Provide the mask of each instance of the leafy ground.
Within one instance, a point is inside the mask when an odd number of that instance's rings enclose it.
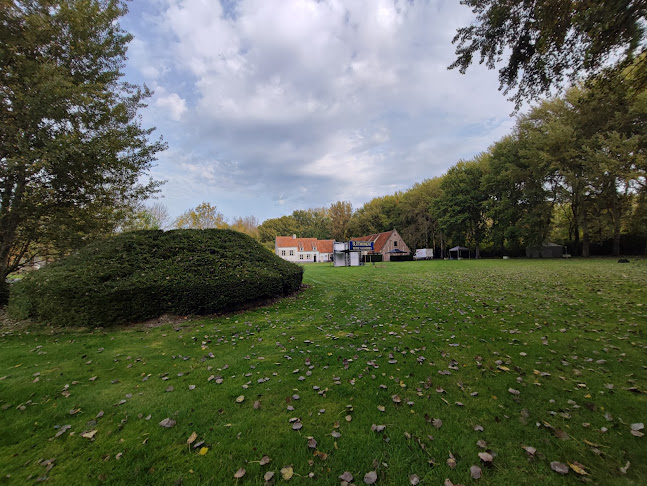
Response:
[[[645,484],[647,476],[647,443],[642,425],[647,419],[647,260],[619,264],[612,260],[568,261],[484,261],[396,262],[355,268],[306,267],[304,292],[271,306],[229,316],[115,330],[80,330],[3,326],[0,336],[0,484],[24,484],[45,479],[52,484],[264,484],[266,473],[276,483],[342,485],[341,476],[354,484],[418,484],[565,485],[586,482],[604,485]]]

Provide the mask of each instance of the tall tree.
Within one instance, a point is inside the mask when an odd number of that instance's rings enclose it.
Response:
[[[442,178],[432,178],[416,184],[402,194],[400,201],[400,220],[397,225],[399,232],[410,248],[436,248],[437,243],[442,247],[442,239],[437,222],[430,211],[434,201],[442,196],[441,184]]]
[[[329,211],[329,215],[331,222],[331,235],[335,240],[340,241],[347,240],[350,235],[348,231],[349,227],[349,223],[352,213],[352,204],[347,201],[338,201],[331,204]]]
[[[259,239],[269,247],[273,247],[276,236],[289,236],[295,234],[300,236],[300,227],[296,219],[292,215],[288,216],[283,216],[279,218],[270,218],[258,226]]]
[[[645,26],[647,3],[643,0],[589,1],[559,0],[461,0],[461,4],[470,7],[477,18],[467,27],[459,28],[453,40],[457,44],[456,51],[457,58],[449,69],[458,68],[463,74],[476,58],[491,69],[507,57],[507,61],[499,70],[500,88],[507,94],[511,89],[518,88],[513,98],[519,107],[522,100],[532,99],[550,92],[551,88],[559,87],[565,79],[575,80],[582,75],[596,75],[610,62],[629,63],[644,49]],[[647,73],[643,62],[641,69],[642,77]]]
[[[83,241],[94,234],[112,231],[129,207],[145,198],[158,187],[155,182],[139,183],[164,145],[161,141],[152,142],[148,139],[153,130],[142,128],[138,113],[150,91],[120,81],[130,35],[120,28],[118,20],[126,11],[126,5],[118,0],[2,0],[0,10],[0,174],[0,301],[6,301],[8,289],[4,277],[20,267],[34,246],[56,247],[64,250]]]
[[[332,223],[330,218],[328,208],[313,208],[306,210],[295,210],[292,215],[300,228],[299,235],[301,237],[308,237],[322,239],[327,239],[331,237]]]
[[[258,229],[259,223],[258,219],[254,216],[249,216],[245,217],[239,217],[234,219],[229,227],[233,230],[244,233],[254,238],[258,238]]]
[[[483,187],[483,179],[488,169],[488,154],[482,153],[470,161],[461,161],[449,169],[442,180],[441,187],[443,193],[441,197],[433,201],[433,209],[441,229],[457,244],[474,244],[476,252],[476,258],[480,258],[480,246],[486,235],[487,228],[485,210],[485,206],[488,196]]]
[[[222,213],[219,212],[216,207],[207,202],[203,202],[197,206],[185,212],[176,219],[174,224],[176,228],[205,229],[213,228],[220,229],[225,229],[229,227]]]

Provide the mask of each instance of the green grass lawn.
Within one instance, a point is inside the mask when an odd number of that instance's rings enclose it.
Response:
[[[306,266],[304,281],[309,287],[297,296],[266,307],[224,317],[188,320],[153,328],[139,326],[116,330],[78,330],[4,326],[0,332],[0,484],[28,484],[47,478],[48,484],[234,484],[263,485],[265,473],[274,472],[274,484],[283,484],[282,468],[292,484],[340,485],[342,473],[351,472],[354,484],[364,484],[364,476],[374,470],[378,484],[445,484],[518,485],[564,485],[585,482],[603,485],[647,484],[647,441],[639,424],[647,421],[647,260],[619,264],[612,260],[529,261],[519,260],[455,261],[388,263],[355,268],[333,268],[323,264]],[[176,423],[170,429],[159,425],[167,417]],[[233,477],[241,467],[246,473],[240,478]]]

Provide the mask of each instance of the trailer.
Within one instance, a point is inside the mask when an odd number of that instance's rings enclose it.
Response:
[[[416,249],[415,254],[413,258],[415,260],[428,260],[433,259],[433,249],[431,248],[423,248],[421,249]]]

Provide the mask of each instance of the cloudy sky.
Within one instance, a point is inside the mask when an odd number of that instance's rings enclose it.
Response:
[[[152,175],[165,181],[161,200],[173,217],[205,201],[215,205],[228,218],[253,215],[260,220],[290,214],[293,210],[327,206],[338,200],[351,201],[355,209],[374,197],[405,190],[418,181],[441,175],[461,158],[468,159],[511,131],[513,106],[498,89],[497,73],[476,65],[464,75],[446,68],[455,59],[451,40],[457,27],[469,24],[472,12],[455,0],[135,0],[120,24],[135,36],[128,53],[127,80],[146,84],[156,92],[143,113],[144,126],[155,126],[170,148],[160,156]]]

